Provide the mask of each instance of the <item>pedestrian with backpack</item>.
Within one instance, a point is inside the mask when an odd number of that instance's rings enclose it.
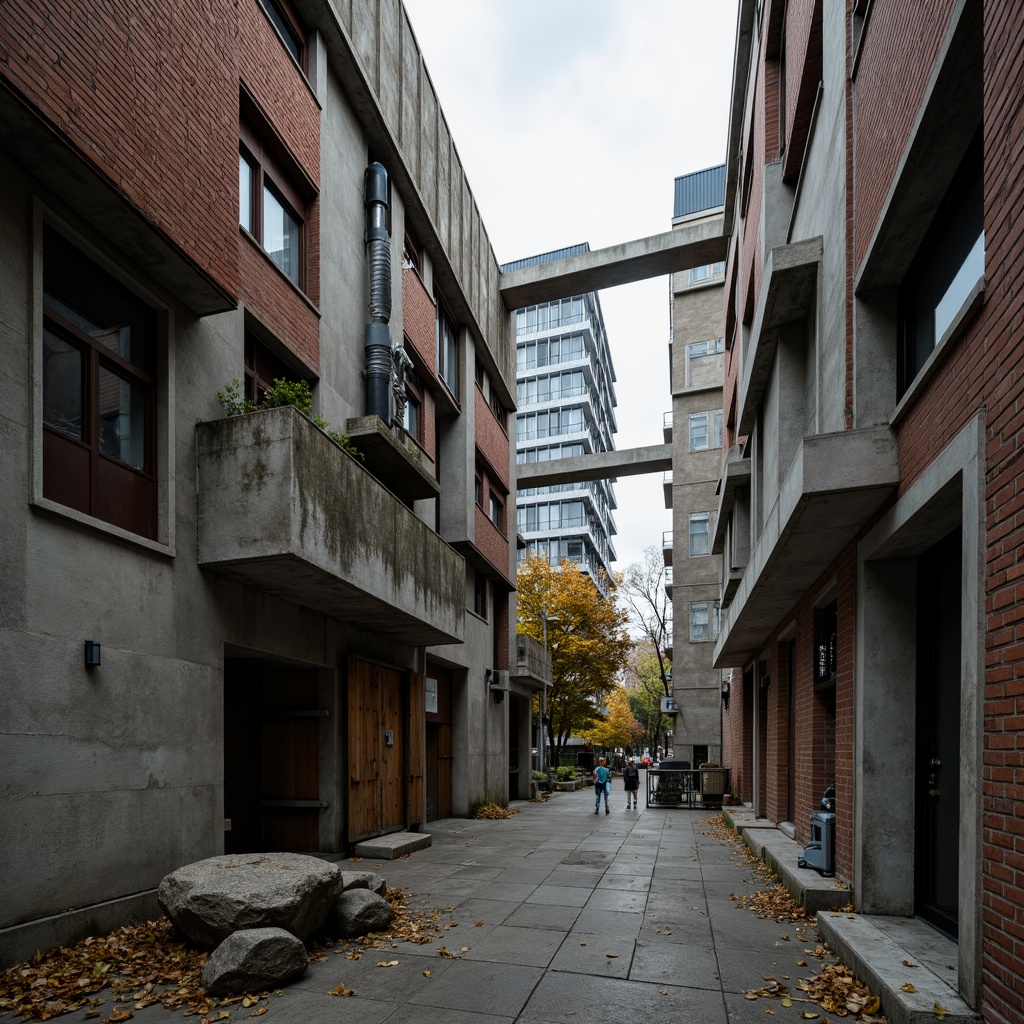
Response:
[[[610,787],[610,772],[606,765],[606,760],[602,756],[599,760],[598,766],[593,772],[595,791],[595,814],[599,814],[602,794],[604,796],[605,808],[605,814],[610,813],[608,805],[608,798]]]

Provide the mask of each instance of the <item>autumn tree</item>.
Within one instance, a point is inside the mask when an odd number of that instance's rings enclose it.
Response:
[[[517,631],[542,643],[546,640],[552,663],[552,686],[546,701],[548,739],[552,752],[551,764],[558,764],[561,752],[570,737],[587,731],[600,720],[600,708],[633,644],[625,628],[627,616],[617,601],[615,581],[603,575],[600,581],[608,596],[604,596],[592,579],[581,571],[576,564],[564,559],[559,567],[552,567],[547,559],[530,557],[521,564],[517,578]]]
[[[663,695],[662,672],[661,665],[649,641],[636,645],[627,662],[622,676],[632,715],[641,726],[643,738],[640,742],[654,751],[658,748],[662,733],[673,726],[673,719],[661,713],[661,699]]]
[[[590,731],[589,736],[595,745],[610,749],[632,747],[637,730],[643,735],[643,728],[636,721],[630,707],[628,693],[622,685],[616,685],[610,692],[606,701],[607,711],[602,720]]]
[[[672,697],[670,666],[666,653],[672,638],[672,603],[665,588],[666,576],[663,554],[652,546],[645,549],[642,561],[630,564],[622,575],[619,588],[621,599],[628,612],[631,626],[636,633],[649,642],[657,659],[662,696]]]

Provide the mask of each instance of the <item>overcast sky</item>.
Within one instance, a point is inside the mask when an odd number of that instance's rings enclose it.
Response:
[[[674,177],[724,162],[737,6],[736,0],[404,0],[412,25],[498,260],[503,263],[585,241],[594,249],[671,229]],[[615,366],[619,449],[661,443],[663,413],[671,408],[668,370],[669,278],[662,278],[599,293]],[[616,486],[617,570],[640,559],[646,546],[661,547],[662,533],[672,526],[659,475],[620,479]]]

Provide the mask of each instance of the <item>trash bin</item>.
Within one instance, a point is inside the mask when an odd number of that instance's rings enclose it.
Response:
[[[708,762],[701,764],[701,796],[704,807],[710,809],[721,809],[725,790],[724,774],[718,763]]]
[[[833,809],[835,796],[834,786],[830,786],[823,796],[819,810],[812,813],[810,817],[811,840],[805,850],[804,855],[798,859],[798,866],[815,869],[825,877],[832,877],[834,873],[835,814]]]

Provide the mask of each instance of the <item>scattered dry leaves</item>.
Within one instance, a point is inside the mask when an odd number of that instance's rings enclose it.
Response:
[[[503,807],[493,803],[487,803],[480,806],[474,814],[474,818],[486,820],[501,820],[510,818],[519,813],[521,809],[517,808]]]

